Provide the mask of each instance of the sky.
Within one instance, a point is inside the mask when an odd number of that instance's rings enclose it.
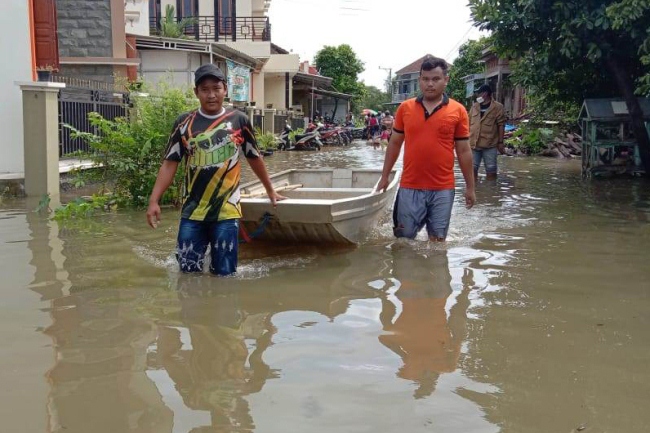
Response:
[[[313,63],[314,54],[325,45],[332,46],[349,43],[366,68],[359,78],[367,84],[383,88],[389,73],[388,68],[392,68],[392,74],[428,53],[452,62],[457,55],[458,47],[467,39],[478,39],[480,31],[471,25],[469,8],[464,0],[272,0],[269,11],[272,39],[275,44],[300,56],[301,61],[308,60]]]

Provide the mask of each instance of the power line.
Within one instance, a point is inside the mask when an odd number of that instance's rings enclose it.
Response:
[[[465,43],[466,38],[469,34],[475,25],[471,24],[467,31],[465,33],[460,39],[452,48],[447,54],[444,59],[446,59],[458,48],[461,46],[464,41]]]

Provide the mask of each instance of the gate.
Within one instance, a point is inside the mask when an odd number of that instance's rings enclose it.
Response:
[[[59,155],[63,156],[78,152],[88,152],[92,149],[82,139],[73,139],[71,131],[64,125],[69,125],[82,132],[99,133],[98,129],[91,125],[88,119],[88,114],[95,111],[108,120],[114,120],[119,117],[124,117],[128,116],[129,98],[129,93],[86,87],[79,87],[69,86],[59,91]]]

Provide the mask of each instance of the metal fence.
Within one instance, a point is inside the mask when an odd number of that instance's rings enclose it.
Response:
[[[260,110],[254,110],[252,118],[252,124],[255,129],[259,128],[259,130],[263,131],[264,129],[264,116],[262,111]]]
[[[300,117],[292,117],[290,120],[291,128],[295,131],[299,129],[304,129],[305,127],[305,123],[304,118]]]
[[[279,133],[284,130],[286,124],[289,119],[289,115],[283,113],[281,114],[276,114],[274,117],[274,127],[273,131],[276,133]]]
[[[129,98],[129,93],[83,87],[66,87],[59,92],[59,155],[63,156],[78,152],[87,152],[91,150],[85,141],[72,138],[72,132],[66,125],[82,132],[99,133],[98,129],[90,124],[88,117],[89,113],[96,112],[108,120],[114,120],[119,117],[124,117],[128,116]]]
[[[186,16],[182,18],[185,18],[191,21],[183,30],[184,35],[188,38],[192,38],[198,41],[235,41],[240,40],[263,41],[267,42],[271,41],[271,25],[268,17],[239,16],[235,17],[227,16]],[[160,21],[155,17],[150,17],[150,34],[155,35],[164,36],[161,27]]]

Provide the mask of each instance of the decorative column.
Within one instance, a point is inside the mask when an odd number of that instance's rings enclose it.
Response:
[[[275,130],[275,119],[276,109],[265,109],[264,112],[264,132],[268,132],[275,133],[274,128]]]
[[[46,82],[21,82],[17,83],[22,90],[23,104],[23,112],[25,184],[25,195],[39,197],[49,194],[52,199],[58,200],[59,196],[59,124],[58,91],[66,86],[62,83]]]

